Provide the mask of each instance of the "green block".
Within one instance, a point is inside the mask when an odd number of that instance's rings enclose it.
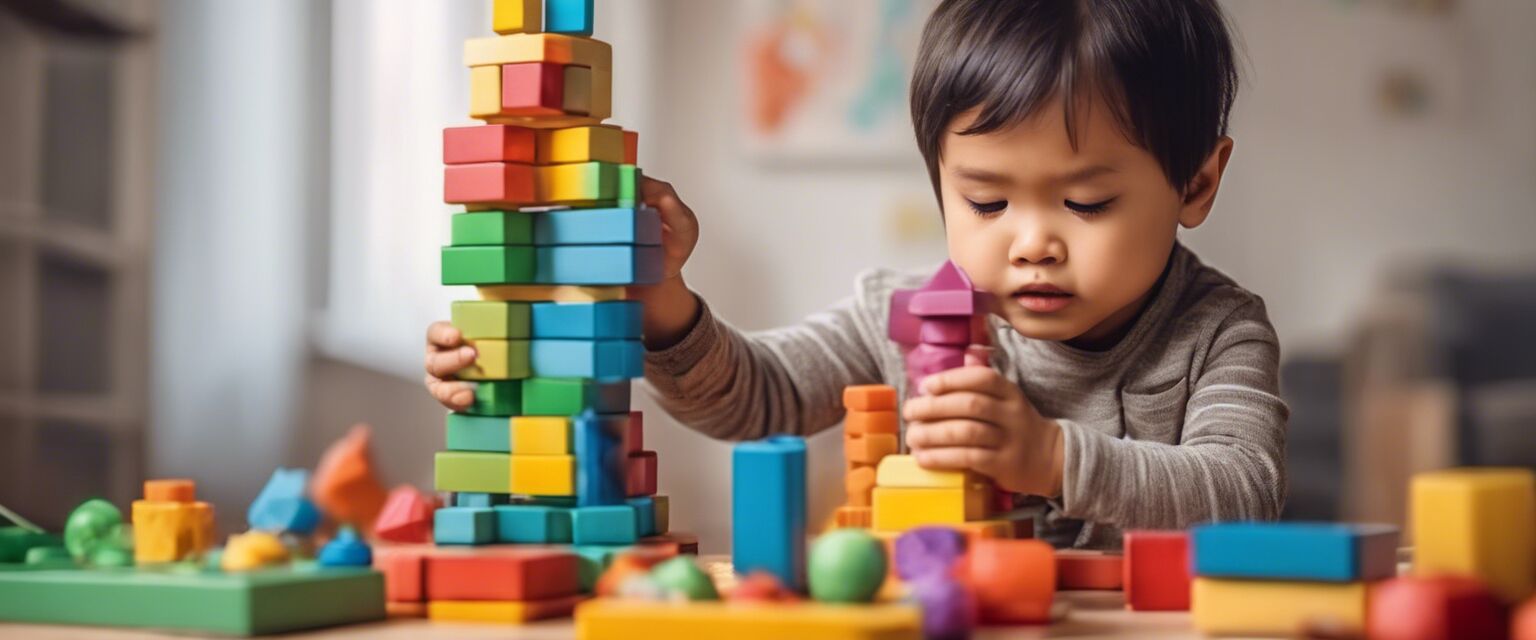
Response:
[[[441,451],[435,455],[435,490],[442,491],[485,493],[511,493],[510,455],[502,453]]]
[[[584,593],[591,593],[598,578],[618,553],[630,549],[632,545],[575,545],[569,549],[577,555],[578,563],[578,578],[580,590]]]
[[[535,270],[534,248],[530,246],[450,246],[441,248],[442,285],[516,284],[533,282]]]
[[[244,573],[221,573],[182,568],[165,571],[126,569],[95,570],[51,569],[0,572],[0,619],[8,622],[146,628],[206,634],[259,635],[381,620],[385,619],[383,574],[365,568],[327,568],[305,565]]]
[[[477,416],[458,413],[449,413],[446,418],[446,447],[451,451],[468,451],[509,453],[511,449],[511,435],[510,418],[502,416]]]
[[[451,229],[451,245],[456,246],[499,245],[532,245],[533,230],[532,215],[514,211],[485,211],[456,214],[452,216]]]
[[[636,165],[625,164],[618,167],[618,192],[617,199],[620,206],[632,206],[639,201],[639,186],[643,173]]]
[[[38,547],[50,547],[61,546],[63,542],[60,536],[44,533],[36,533],[18,526],[0,527],[0,563],[20,563],[25,560],[30,549]]]
[[[520,415],[521,410],[522,386],[521,381],[514,380],[504,381],[484,381],[476,383],[474,403],[465,412],[473,415],[494,416],[511,416]]]
[[[631,386],[629,381],[603,382],[579,378],[529,378],[522,381],[522,414],[532,416],[566,416],[577,415],[590,408],[599,413],[628,413],[630,409],[630,399]]]
[[[523,302],[471,301],[456,301],[451,304],[451,322],[461,333],[465,339],[526,339],[530,337],[530,304]]]

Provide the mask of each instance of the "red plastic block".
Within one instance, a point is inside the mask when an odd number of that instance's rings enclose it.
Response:
[[[502,115],[529,116],[556,116],[564,114],[564,65],[545,61],[502,65]]]
[[[626,496],[631,497],[654,495],[657,491],[658,458],[655,451],[643,451],[629,455],[627,461]]]
[[[624,455],[630,455],[641,453],[643,449],[643,414],[639,411],[632,411],[625,426],[624,437]]]
[[[1374,587],[1370,593],[1367,614],[1368,637],[1374,640],[1449,640],[1506,638],[1508,621],[1505,608],[1489,589],[1476,579],[1456,576],[1404,577],[1387,580]]]
[[[501,162],[444,166],[444,199],[445,203],[464,204],[497,203],[527,203],[535,200],[535,175],[533,166]]]
[[[351,525],[364,532],[371,529],[384,504],[387,494],[376,473],[370,451],[371,430],[365,423],[352,426],[348,434],[330,446],[323,454],[312,477],[310,488],[313,500],[326,515],[337,522]]]
[[[1056,562],[1059,590],[1121,590],[1124,583],[1124,570],[1123,557],[1117,554],[1063,550],[1057,553]]]
[[[374,532],[381,539],[395,542],[410,543],[426,543],[432,540],[434,502],[411,485],[401,485],[390,492],[375,524]]]
[[[898,396],[895,388],[887,385],[879,384],[872,385],[855,385],[845,387],[843,395],[843,406],[849,411],[895,411],[897,407]]]
[[[496,162],[505,162],[531,164],[535,162],[536,147],[534,130],[516,126],[491,124],[475,126],[444,128],[443,133],[443,162],[449,165]]]
[[[919,342],[926,344],[957,346],[965,346],[971,344],[971,332],[972,322],[970,317],[946,317],[942,318],[926,318],[921,321],[919,328]]]
[[[159,479],[145,481],[143,485],[143,494],[144,500],[154,502],[161,501],[189,503],[195,501],[195,482],[189,479]]]
[[[374,568],[383,574],[385,587],[385,600],[391,602],[421,602],[425,601],[424,572],[425,552],[419,549],[397,549],[395,550],[382,550],[375,554]]]
[[[625,130],[623,131],[624,153],[623,164],[627,164],[634,165],[638,164],[638,132]]]
[[[1048,623],[1056,586],[1056,566],[1052,546],[1039,540],[974,539],[968,554],[968,583],[973,588],[980,622],[994,624]]]
[[[1191,582],[1188,532],[1181,531],[1129,531],[1124,535],[1124,587],[1126,604],[1134,611],[1189,611]]]
[[[579,589],[577,556],[571,552],[546,550],[499,550],[492,552],[461,553],[438,552],[426,558],[425,585],[427,600],[505,600],[521,601],[560,597],[575,594]]]

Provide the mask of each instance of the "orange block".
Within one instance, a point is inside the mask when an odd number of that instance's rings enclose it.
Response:
[[[859,465],[849,470],[845,476],[846,504],[853,506],[867,507],[871,506],[871,496],[876,483],[876,468],[868,465]]]
[[[846,416],[845,423],[845,433],[856,435],[883,434],[897,434],[899,430],[899,419],[896,410],[888,411],[849,411]]]
[[[843,398],[844,407],[851,411],[896,411],[898,395],[894,387],[886,385],[857,385],[845,387]]]
[[[842,506],[836,510],[834,518],[835,528],[870,528],[872,520],[872,509],[867,506]]]
[[[386,616],[393,618],[425,618],[427,615],[427,603],[423,602],[395,602],[387,601],[385,604]]]
[[[1123,586],[1123,557],[1118,554],[1111,554],[1099,552],[1064,550],[1056,553],[1057,587],[1061,590],[1120,590]]]
[[[425,567],[425,596],[427,600],[491,600],[514,601],[537,600],[573,595],[579,590],[578,557],[573,553],[565,551],[521,549],[471,555],[441,552],[427,556]]]
[[[623,130],[624,155],[623,164],[629,164],[633,165],[638,164],[638,133],[634,131]]]
[[[194,502],[195,498],[195,482],[189,479],[158,479],[145,481],[143,487],[145,501]]]
[[[377,476],[370,452],[371,429],[365,424],[357,424],[342,438],[328,448],[317,465],[311,483],[312,497],[317,506],[332,519],[344,524],[349,524],[361,531],[370,531],[386,500],[387,493]]]
[[[1511,640],[1536,640],[1536,596],[1527,601],[1516,610],[1511,623]]]
[[[876,465],[884,456],[898,453],[898,443],[897,436],[893,434],[878,434],[858,435],[846,434],[844,440],[845,444],[844,449],[845,459],[849,462],[870,465]]]
[[[617,595],[619,587],[631,576],[647,574],[651,568],[662,561],[677,556],[664,549],[655,548],[647,549],[642,547],[633,551],[620,554],[614,557],[608,567],[602,573],[595,584],[594,591],[598,597],[607,597]]]
[[[400,549],[398,550],[381,550],[375,554],[373,567],[383,574],[385,587],[385,601],[390,602],[425,602],[424,575],[425,554],[421,550],[413,549]]]
[[[967,536],[968,540],[973,542],[979,539],[1004,539],[1015,538],[1013,521],[1001,520],[983,520],[981,521],[973,521],[952,525],[948,525],[960,531]]]
[[[974,591],[980,622],[996,624],[1048,623],[1057,582],[1055,555],[1051,546],[1043,541],[1030,540],[983,539],[974,541],[968,553],[969,584]]]

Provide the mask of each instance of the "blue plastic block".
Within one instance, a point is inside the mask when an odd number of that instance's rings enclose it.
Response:
[[[732,550],[734,569],[742,575],[758,570],[771,572],[790,588],[799,591],[805,589],[806,491],[806,448],[803,439],[793,436],[776,436],[764,440],[739,444],[732,451]]]
[[[624,505],[626,497],[626,485],[627,473],[624,449],[624,435],[620,426],[623,422],[603,419],[593,411],[588,410],[573,419],[572,426],[577,469],[576,486],[577,506],[582,507]]]
[[[657,528],[654,499],[650,496],[641,496],[643,497],[627,498],[626,503],[635,509],[639,534],[642,538],[661,534]]]
[[[538,246],[535,253],[535,284],[600,285],[652,284],[661,281],[663,262],[662,248],[657,246],[605,245]],[[479,284],[485,282],[444,282],[444,284]],[[489,278],[502,276],[485,276]]]
[[[535,214],[533,235],[536,245],[659,245],[661,241],[661,224],[658,212],[651,208],[606,208],[602,209],[587,209],[559,210]]]
[[[312,534],[320,520],[320,513],[315,504],[306,497],[309,472],[303,469],[278,468],[251,504],[247,514],[249,526],[253,529],[274,532],[289,532],[304,535]]]
[[[609,565],[616,554],[631,548],[627,545],[577,545],[569,549],[577,555],[578,561],[578,577],[580,590],[584,593],[591,593],[599,576]]]
[[[494,508],[497,521],[497,533],[498,541],[504,543],[539,544],[569,544],[572,540],[572,522],[569,508],[520,503],[512,505],[502,505]]]
[[[594,303],[564,303],[546,302],[532,304],[532,337],[539,339],[568,339],[583,340],[606,339],[637,339],[641,338],[642,316],[642,305],[637,301],[610,301]]]
[[[584,36],[591,36],[593,32],[594,0],[545,0],[544,9],[544,32]]]
[[[1398,528],[1388,525],[1360,525],[1321,523],[1240,522],[1203,525],[1193,529],[1191,540],[1195,575],[1215,577],[1342,582],[1367,581],[1388,578],[1397,574],[1396,551],[1399,540]]]
[[[474,451],[507,453],[511,451],[511,435],[510,418],[503,416],[480,416],[457,413],[449,413],[446,418],[446,449],[454,451]]]
[[[639,525],[636,509],[628,504],[610,506],[579,507],[571,511],[572,537],[574,544],[582,545],[597,544],[634,544],[639,536]]]
[[[476,545],[496,542],[496,519],[492,508],[484,507],[447,507],[436,510],[434,516],[434,541],[438,544],[459,544]]]
[[[476,507],[487,508],[509,503],[511,497],[507,494],[501,494],[470,492],[458,492],[453,494],[453,506],[462,507]]]
[[[372,565],[372,557],[371,548],[357,536],[356,532],[351,526],[343,526],[338,532],[337,536],[321,548],[316,558],[317,563],[322,566],[348,566],[367,567]]]
[[[585,378],[610,381],[643,377],[644,350],[639,340],[535,340],[530,342],[530,366],[535,377]]]

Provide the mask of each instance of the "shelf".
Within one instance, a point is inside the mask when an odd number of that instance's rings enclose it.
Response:
[[[136,254],[110,233],[82,225],[40,219],[30,207],[7,203],[0,205],[0,240],[12,240],[28,242],[81,262],[107,269],[116,269],[123,266]]]

